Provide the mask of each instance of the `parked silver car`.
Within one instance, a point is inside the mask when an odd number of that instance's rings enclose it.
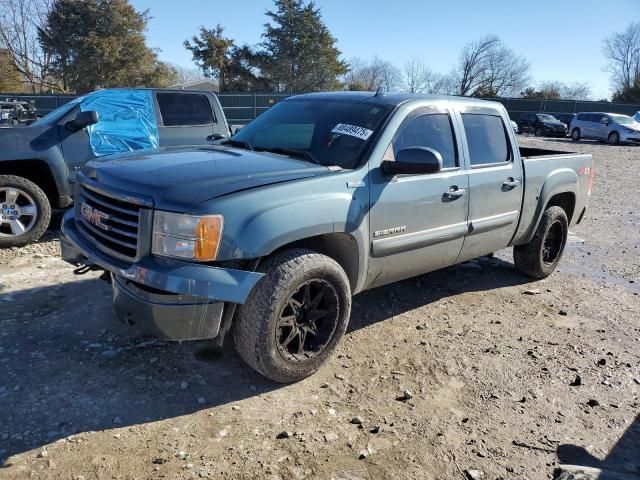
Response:
[[[640,122],[629,116],[619,114],[596,112],[590,112],[588,113],[578,113],[570,125],[571,137],[573,140],[590,139],[605,141],[613,145],[621,143],[634,144],[640,144]]]

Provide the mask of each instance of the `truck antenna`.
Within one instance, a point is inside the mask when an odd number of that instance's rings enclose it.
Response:
[[[385,92],[383,86],[379,86],[377,89],[375,94],[374,97],[378,97],[386,95],[385,94]]]

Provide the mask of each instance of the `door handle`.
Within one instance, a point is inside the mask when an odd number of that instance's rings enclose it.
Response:
[[[448,191],[443,194],[445,198],[453,200],[459,198],[463,196],[465,192],[465,189],[461,189],[456,186],[452,186]]]
[[[512,189],[516,187],[520,184],[520,180],[516,180],[510,177],[510,178],[506,180],[503,184],[503,188],[504,187],[507,189]]]

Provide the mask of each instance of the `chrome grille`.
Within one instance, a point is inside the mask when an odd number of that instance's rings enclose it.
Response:
[[[137,256],[139,243],[140,206],[110,195],[106,192],[98,190],[86,184],[80,184],[76,206],[76,221],[84,235],[91,239],[96,246],[104,252],[126,260],[135,260]]]

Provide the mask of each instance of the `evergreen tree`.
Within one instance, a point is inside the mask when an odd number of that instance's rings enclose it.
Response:
[[[338,78],[349,70],[347,64],[339,58],[341,53],[335,45],[336,41],[323,22],[319,10],[313,2],[306,3],[302,0],[275,0],[275,11],[266,11],[273,23],[266,23],[260,50],[258,54],[260,71],[269,85],[276,91],[312,91],[336,89],[340,86]]]
[[[144,34],[146,25],[150,18],[148,11],[137,12],[126,0],[55,0],[47,17],[46,23],[40,30],[38,34],[42,48],[52,59],[51,74],[59,79],[65,91],[87,92],[100,87],[131,86],[165,86],[172,81],[172,73],[170,68],[158,60],[156,52],[146,46]]]

